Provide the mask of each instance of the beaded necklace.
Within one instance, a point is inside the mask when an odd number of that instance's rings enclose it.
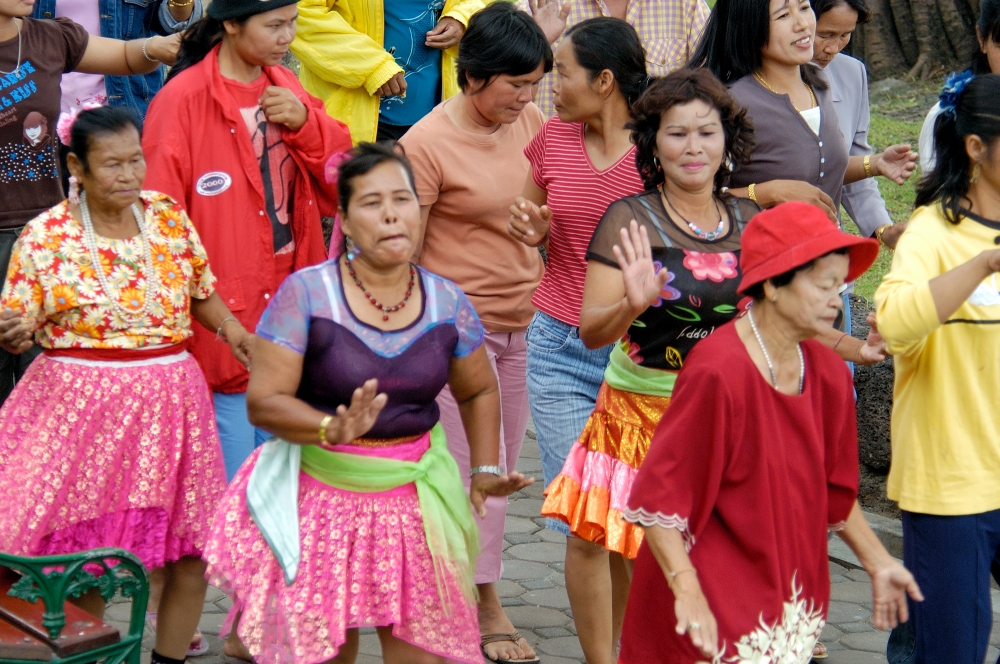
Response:
[[[714,231],[706,232],[684,217],[668,198],[664,187],[660,184],[659,189],[663,199],[679,218],[686,223],[689,228],[696,236],[709,242],[713,242],[722,235],[725,223],[723,214],[721,208],[717,199],[713,195],[713,200],[720,217],[717,228]]]
[[[416,272],[412,264],[409,265],[409,281],[406,292],[401,302],[395,305],[390,306],[386,306],[380,303],[370,294],[356,274],[350,259],[345,255],[344,259],[349,273],[356,285],[361,291],[372,305],[381,311],[383,315],[383,321],[389,321],[389,314],[402,309],[411,296],[415,282]]]
[[[146,284],[144,304],[141,310],[135,313],[121,306],[107,279],[101,264],[97,240],[88,205],[86,192],[81,192],[80,197],[80,207],[84,230],[84,240],[90,255],[92,265],[102,288],[109,300],[112,310],[127,323],[133,325],[141,322],[149,313],[153,305],[154,293],[159,284],[154,268],[148,228],[136,203],[130,207],[139,229],[145,267]]]
[[[752,308],[746,312],[753,332],[753,333],[763,353],[770,373],[773,386],[777,389],[777,382],[776,373],[763,340],[755,323],[752,313]],[[796,344],[796,347],[800,363],[800,373],[798,390],[798,394],[802,393],[804,385],[804,358],[802,353],[800,344]]]

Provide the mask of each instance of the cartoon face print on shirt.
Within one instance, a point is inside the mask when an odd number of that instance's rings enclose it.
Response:
[[[32,150],[37,152],[42,150],[51,143],[51,137],[48,131],[48,123],[45,117],[40,113],[36,111],[31,111],[26,117],[23,126],[23,144]]]

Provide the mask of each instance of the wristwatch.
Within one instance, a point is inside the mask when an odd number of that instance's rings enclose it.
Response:
[[[470,477],[471,477],[479,473],[489,473],[497,476],[501,476],[501,469],[499,465],[480,465],[482,466],[477,466],[470,469]]]

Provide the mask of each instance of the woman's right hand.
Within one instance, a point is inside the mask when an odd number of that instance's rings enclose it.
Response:
[[[774,180],[755,185],[755,196],[760,206],[764,208],[769,208],[788,201],[801,201],[818,207],[824,211],[832,221],[837,222],[837,212],[832,198],[817,187],[805,182],[797,180]]]
[[[657,271],[652,260],[651,248],[646,227],[639,227],[636,221],[632,219],[628,229],[620,229],[621,245],[615,245],[612,250],[621,270],[626,292],[626,301],[637,317],[657,300],[669,276],[668,271],[662,267]]]
[[[407,87],[407,83],[404,72],[398,72],[385,83],[377,90],[377,94],[381,97],[388,97],[405,95]]]
[[[326,435],[326,440],[329,446],[348,443],[362,436],[370,430],[387,402],[387,394],[378,392],[378,381],[374,378],[367,381],[353,392],[349,407],[341,405],[337,408],[334,419],[327,428]]]
[[[695,573],[684,572],[676,576],[672,584],[672,590],[675,596],[675,615],[677,619],[676,633],[680,635],[687,633],[693,644],[705,657],[714,657],[718,651],[718,632],[716,620],[701,589]]]
[[[149,39],[146,49],[146,53],[152,58],[169,66],[173,65],[179,52],[182,36],[182,32],[167,36],[154,36]]]
[[[30,349],[32,345],[32,330],[19,313],[7,307],[0,315],[0,348],[12,354],[20,354]]]
[[[552,213],[547,205],[540,206],[525,198],[520,196],[515,199],[515,204],[509,207],[510,217],[508,227],[509,234],[526,245],[532,247],[536,247],[542,244],[547,236],[551,225]]]

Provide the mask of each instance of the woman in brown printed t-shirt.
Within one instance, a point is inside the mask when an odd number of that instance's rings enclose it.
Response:
[[[36,20],[30,17],[33,4],[14,0],[0,0],[0,273],[6,274],[13,244],[28,221],[57,204],[64,198],[59,169],[55,133],[60,111],[60,84],[63,73],[74,71],[110,75],[148,74],[163,63],[172,63],[179,43],[176,37],[154,37],[126,42],[89,35],[80,25],[68,19]],[[0,349],[0,404],[8,396],[15,382],[38,353],[29,351],[16,357]]]

